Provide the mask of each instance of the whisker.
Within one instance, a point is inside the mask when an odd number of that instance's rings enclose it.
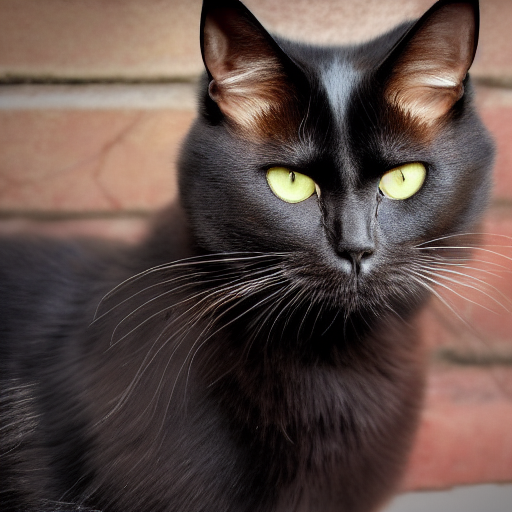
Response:
[[[233,368],[234,368],[248,358],[250,351],[257,336],[252,332],[248,339],[248,341],[245,345],[243,351],[237,364],[226,370],[222,375],[218,377],[207,385],[210,387],[223,378],[223,377],[231,372]],[[274,296],[279,294],[283,292],[282,288],[278,290],[266,298],[266,299],[259,302],[257,306],[260,306],[266,302],[270,302]],[[269,308],[273,306],[271,303],[269,307],[265,307],[264,311],[257,317],[260,318],[268,313]],[[258,323],[253,319],[250,324],[251,325]],[[250,310],[255,309],[255,306],[246,311],[250,313]],[[214,351],[215,353],[218,349],[218,346]],[[284,281],[283,284],[287,284]],[[261,326],[257,329],[261,329]]]
[[[435,271],[439,271],[434,274],[435,276],[452,282],[478,291],[482,293],[495,302],[506,311],[509,312],[511,311],[507,308],[493,296],[487,293],[482,289],[454,279],[450,278],[439,272],[443,272],[453,274],[475,281],[497,292],[501,296],[508,302],[511,302],[510,299],[494,286],[483,280],[473,276],[459,272],[454,271],[449,269],[442,269],[422,265],[420,269]]]
[[[267,319],[272,317],[275,311],[280,308],[283,303],[287,300],[288,296],[294,288],[293,285],[289,285],[284,289],[278,290],[274,295],[282,294],[281,298],[276,302],[272,303],[259,314],[251,323],[259,326],[256,331],[252,333],[251,340],[256,339],[260,334],[265,324]],[[249,353],[250,346],[243,352]],[[250,344],[252,346],[252,340]]]
[[[177,373],[168,401],[164,417],[165,418],[173,396],[179,378],[188,360],[188,367],[185,384],[184,392],[186,397],[186,390],[188,386],[188,382],[190,377],[190,373],[193,362],[197,354],[208,341],[222,330],[240,319],[247,314],[251,310],[246,310],[230,320],[230,321],[220,326],[214,331],[210,333],[203,339],[201,339],[208,331],[213,324],[216,323],[230,311],[237,306],[236,302],[216,317],[215,322],[213,318],[196,339],[189,350],[188,354],[184,359]],[[269,297],[265,297],[259,303],[269,300]],[[163,422],[160,429],[160,431],[163,427]],[[247,297],[242,297],[242,301]],[[224,304],[218,304],[219,307]]]
[[[420,248],[424,245],[439,241],[446,240],[452,238],[462,237],[466,236],[483,237],[493,237],[504,238],[512,241],[512,237],[505,235],[499,234],[495,234],[483,232],[467,232],[463,233],[458,233],[447,235],[429,240],[416,245],[413,247]]]
[[[230,325],[234,323],[242,318],[253,310],[265,303],[273,299],[274,295],[281,293],[282,289],[278,289],[277,291],[270,295],[265,296],[265,297],[252,306],[233,318],[228,322],[219,327],[218,329],[208,335],[208,337],[202,342],[201,346],[203,346],[206,341],[211,338]],[[217,319],[217,321],[225,315],[239,304],[235,303],[226,310],[222,312],[220,316]],[[197,349],[194,354],[190,360],[189,366],[189,370],[187,374],[187,383],[192,364],[196,354],[197,354]],[[273,283],[273,286],[279,285],[285,281]],[[269,288],[268,286],[265,288]]]
[[[307,294],[306,289],[301,289],[298,294],[294,297],[292,301],[287,304],[286,307],[281,309],[281,310],[275,318],[268,332],[265,347],[269,345],[272,332],[278,321],[280,317],[292,309],[296,303],[300,304],[303,296]],[[284,324],[283,331],[286,331],[290,320],[292,318],[292,314],[289,314]],[[296,289],[295,287],[290,288],[290,293]],[[298,305],[294,307],[297,309]],[[273,310],[277,309],[277,304],[275,309]]]
[[[417,261],[422,262],[433,263],[443,267],[457,267],[483,273],[497,277],[501,277],[503,273],[509,274],[512,273],[512,268],[502,265],[492,261],[483,260],[471,258],[468,258],[461,263],[457,263],[440,256],[422,254],[416,258]],[[499,274],[490,271],[479,267],[477,264],[485,264],[498,269]],[[470,265],[466,263],[474,263],[474,265]]]
[[[191,306],[167,324],[153,343],[128,387],[118,401],[116,406],[112,409],[107,417],[117,411],[126,401],[139,381],[158,355],[172,339],[175,345],[163,373],[152,400],[159,394],[165,373],[173,357],[179,348],[186,335],[208,313],[214,311],[228,301],[247,299],[247,293],[251,294],[263,287],[275,284],[279,279],[279,272],[269,273],[269,268],[266,268],[267,275],[255,277],[262,271],[254,272],[248,281],[246,275],[240,278],[243,282],[220,287],[197,294],[180,302],[180,304],[184,304],[203,295],[200,301],[193,302]],[[187,322],[175,332],[153,353],[153,349],[160,340],[163,334],[183,318],[187,318]],[[190,350],[189,355],[194,349],[197,342],[214,323],[211,318],[208,324]],[[171,396],[174,391],[175,386],[188,357],[183,362],[182,366],[178,372]],[[133,333],[136,329],[133,329],[123,337]],[[149,320],[147,319],[143,322],[139,323],[137,327]],[[221,318],[225,312],[216,319]],[[274,270],[280,270],[277,266]],[[231,306],[228,311],[235,307]],[[150,318],[156,316],[151,314]],[[173,307],[177,306],[176,302]],[[213,302],[209,302],[213,298]]]
[[[416,275],[421,275],[425,279],[435,284],[436,285],[446,289],[452,293],[458,296],[466,301],[471,303],[484,309],[496,315],[496,312],[487,307],[472,300],[462,295],[443,283],[442,283],[431,277],[427,276],[422,273],[421,268],[416,270]]]
[[[434,287],[423,281],[424,277],[420,274],[415,274],[417,273],[411,270],[409,276],[419,284],[426,289],[441,301],[458,319],[472,331],[473,331],[472,327],[468,323],[435,289]]]
[[[203,272],[197,272],[190,274],[180,275],[171,279],[166,279],[145,287],[129,296],[121,301],[99,316],[95,318],[91,325],[106,316],[110,313],[124,304],[131,301],[138,296],[154,288],[160,287],[174,283],[182,281],[190,280],[193,282],[188,283],[189,286],[192,286],[196,283],[192,280],[197,280],[198,277],[204,276],[208,276],[210,282],[211,273],[205,271]],[[216,280],[221,280],[223,277],[219,277],[216,279],[212,279],[213,283]]]
[[[484,247],[480,247],[476,246],[472,247],[468,246],[437,246],[435,247],[417,247],[416,250],[479,250],[491,254],[501,257],[509,261],[512,261],[512,257],[510,257],[496,251],[493,251]],[[500,247],[507,248],[509,247],[496,245],[496,246],[491,245],[490,247]]]
[[[113,331],[111,338],[111,347],[122,341],[153,319],[164,313],[170,309],[188,302],[193,302],[203,296],[198,304],[200,304],[215,294],[221,294],[231,289],[236,289],[237,284],[242,281],[245,286],[248,286],[247,280],[247,276],[242,276],[223,288],[217,288],[213,290],[209,289],[202,290],[194,295],[189,296],[154,313],[138,324],[114,343],[113,341],[115,334],[120,326],[146,305],[167,295],[175,292],[180,289],[173,289],[158,295],[137,308],[132,312],[125,316],[116,326]],[[268,273],[268,269],[257,272],[260,273]]]
[[[264,253],[254,253],[232,252],[230,253],[219,253],[208,255],[201,255],[183,259],[168,263],[161,264],[141,272],[124,280],[113,288],[106,294],[102,298],[99,302],[94,315],[93,322],[96,318],[99,309],[104,301],[109,298],[122,288],[139,280],[147,276],[163,270],[177,270],[190,265],[220,264],[221,263],[239,263],[247,261],[257,261],[267,259],[275,259],[281,257],[286,256],[286,253],[275,252],[270,254]]]

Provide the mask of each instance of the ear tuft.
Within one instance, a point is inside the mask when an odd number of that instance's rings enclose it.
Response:
[[[387,69],[388,77],[385,89],[385,97],[388,102],[419,121],[430,124],[445,116],[464,93],[463,82],[474,58],[478,36],[479,16],[477,0],[440,0],[419,20],[400,42],[384,64]]]

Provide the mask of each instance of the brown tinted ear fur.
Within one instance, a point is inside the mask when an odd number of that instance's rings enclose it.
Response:
[[[385,87],[385,98],[389,103],[418,121],[428,124],[432,124],[445,116],[464,93],[463,81],[473,60],[477,45],[479,20],[478,5],[477,1],[452,1],[441,0],[430,9],[418,22],[395,49],[388,61],[392,66],[388,81]]]
[[[211,79],[209,87],[209,95],[217,104],[231,126],[246,137],[255,138],[272,138],[285,141],[298,127],[295,86],[285,67],[292,66],[284,54],[255,18],[240,2],[228,0],[217,2],[205,1],[203,5],[202,38],[202,49],[204,62]]]

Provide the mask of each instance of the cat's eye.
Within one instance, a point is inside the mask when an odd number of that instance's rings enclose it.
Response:
[[[316,186],[314,181],[306,175],[291,170],[283,167],[273,167],[268,170],[266,175],[269,186],[275,195],[282,200],[289,203],[297,203],[306,200],[315,193]]]
[[[426,167],[422,164],[417,162],[403,165],[392,169],[384,174],[381,178],[379,185],[380,190],[387,198],[398,200],[403,200],[412,196],[418,192],[424,183],[426,175]]]

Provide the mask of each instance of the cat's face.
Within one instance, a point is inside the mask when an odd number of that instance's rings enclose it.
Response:
[[[231,1],[204,4],[203,14],[203,54],[208,73],[202,92],[201,114],[189,136],[180,164],[181,196],[199,244],[209,252],[245,251],[283,254],[288,278],[314,291],[314,295],[334,306],[367,310],[422,295],[431,286],[425,269],[454,256],[448,251],[427,251],[428,245],[454,245],[449,236],[469,230],[479,217],[488,197],[492,149],[489,139],[472,107],[470,87],[466,75],[475,54],[478,29],[478,7],[476,2],[440,2],[412,27],[403,27],[370,43],[352,48],[315,48],[280,40],[277,44],[241,4]]]

